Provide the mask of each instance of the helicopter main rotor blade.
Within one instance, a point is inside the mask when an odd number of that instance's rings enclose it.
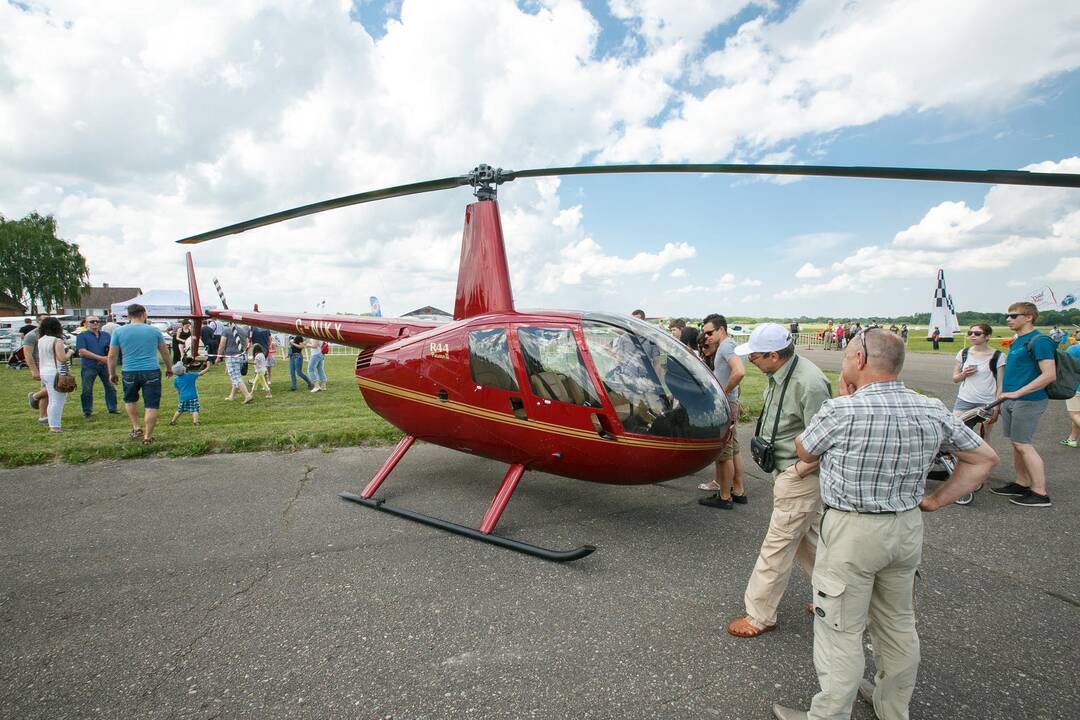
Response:
[[[497,185],[517,179],[556,176],[643,173],[681,173],[814,176],[875,179],[883,179],[1080,188],[1080,173],[1050,173],[1008,170],[970,170],[888,167],[750,164],[624,164],[620,165],[577,166],[530,169],[518,171],[495,169],[485,165],[478,166],[470,174],[389,187],[341,197],[274,213],[184,238],[176,242],[184,244],[194,244],[264,226],[337,208],[403,196],[472,185],[479,199],[494,198]]]
[[[640,173],[675,173],[779,175],[839,177],[1019,185],[1080,188],[1080,174],[1068,173],[1050,173],[1004,170],[960,170],[921,168],[841,166],[736,164],[627,164],[622,165],[580,166],[543,168],[517,171],[503,171],[501,178],[505,181],[521,178],[601,174]]]
[[[260,227],[332,209],[408,195],[443,190],[470,184],[470,178],[466,176],[458,176],[401,185],[350,195],[306,205],[274,213],[184,238],[176,242],[183,244],[195,244]]]

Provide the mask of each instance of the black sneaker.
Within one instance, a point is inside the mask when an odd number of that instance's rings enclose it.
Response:
[[[1011,503],[1027,507],[1050,507],[1052,504],[1048,495],[1041,495],[1031,491],[1021,497],[1010,498]]]
[[[747,495],[743,494],[743,495],[732,494],[732,501],[737,504],[747,504],[748,500]]]
[[[698,499],[698,503],[704,506],[725,509],[733,509],[733,501],[720,498],[719,494],[717,494]]]
[[[997,495],[1006,496],[1016,496],[1021,497],[1030,492],[1030,488],[1019,484],[1015,482],[1011,482],[1002,486],[991,488],[990,492]]]

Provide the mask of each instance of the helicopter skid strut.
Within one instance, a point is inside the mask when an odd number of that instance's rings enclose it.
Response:
[[[585,545],[571,550],[559,551],[494,535],[493,530],[525,470],[525,465],[515,464],[510,466],[478,530],[436,517],[386,504],[384,500],[371,498],[378,488],[413,444],[416,438],[410,435],[403,438],[379,471],[360,495],[346,492],[338,493],[342,499],[433,527],[554,562],[566,562],[586,557],[596,549],[593,545]]]

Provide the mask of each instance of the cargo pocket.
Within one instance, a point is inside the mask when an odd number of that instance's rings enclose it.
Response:
[[[845,593],[846,587],[845,583],[829,575],[821,574],[815,574],[812,581],[814,593],[814,613],[818,619],[839,631],[846,631],[844,606],[846,600]]]

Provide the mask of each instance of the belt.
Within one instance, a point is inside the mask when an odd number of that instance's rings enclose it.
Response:
[[[831,510],[841,512],[857,514],[878,515],[883,515],[887,514],[896,515],[902,512],[908,512],[906,511],[873,511],[851,510],[847,510],[824,504],[823,506],[824,510]]]

